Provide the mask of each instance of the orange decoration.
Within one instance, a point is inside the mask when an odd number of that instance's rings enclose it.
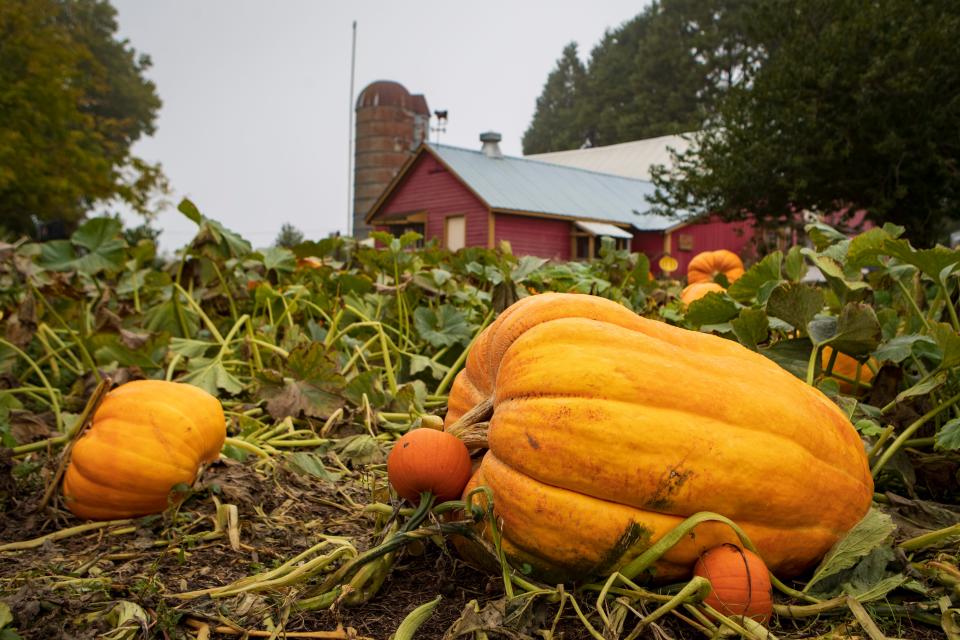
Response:
[[[689,285],[682,290],[680,297],[682,301],[686,306],[712,292],[722,292],[726,290],[716,282],[698,282]]]
[[[711,549],[701,556],[694,569],[694,575],[706,578],[711,582],[713,589],[704,602],[725,615],[743,615],[762,623],[767,622],[772,612],[772,587],[768,569],[762,559],[754,553],[731,544],[725,544]]]
[[[732,251],[720,249],[722,250],[703,252],[694,257],[688,265],[687,280],[689,284],[700,282],[712,282],[717,275],[724,274],[730,285],[744,274],[744,268],[741,259]]]
[[[418,502],[422,492],[428,491],[434,494],[438,503],[459,498],[471,475],[472,465],[468,450],[463,442],[452,434],[429,428],[419,428],[405,434],[396,442],[387,459],[388,476],[391,484],[400,496],[414,503]]]
[[[169,492],[177,484],[192,484],[201,463],[218,459],[226,435],[225,418],[220,402],[206,391],[189,384],[155,380],[139,380],[119,386],[108,394],[95,413],[90,427],[76,443],[62,486],[65,504],[78,517],[97,520],[107,520],[158,513],[167,509]]]

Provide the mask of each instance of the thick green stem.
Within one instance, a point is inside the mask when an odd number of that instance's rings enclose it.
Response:
[[[935,408],[925,414],[908,426],[884,452],[872,469],[872,474],[875,478],[890,459],[916,431],[928,421],[960,400],[960,394],[956,394]]]
[[[63,424],[63,418],[61,414],[59,402],[57,398],[57,393],[43,372],[33,359],[26,353],[12,343],[0,337],[0,344],[10,349],[19,355],[36,373],[48,395],[54,415],[58,431],[62,433],[64,431]],[[99,373],[96,378],[99,380]]]

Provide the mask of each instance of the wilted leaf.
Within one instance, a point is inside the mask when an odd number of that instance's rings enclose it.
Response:
[[[794,282],[800,282],[806,271],[806,266],[803,255],[799,246],[792,246],[788,252],[783,263],[783,272],[787,279]]]
[[[753,350],[757,350],[757,345],[765,341],[768,335],[768,321],[767,314],[761,309],[743,308],[740,312],[739,317],[730,321],[731,327],[741,344]]]
[[[324,465],[322,461],[317,455],[306,452],[295,452],[289,456],[289,465],[291,469],[298,473],[313,476],[327,482],[338,482],[342,476],[342,473],[329,471]]]
[[[784,256],[781,252],[777,251],[768,255],[759,262],[750,267],[745,273],[730,286],[727,293],[735,300],[745,303],[757,298],[762,286],[766,284],[779,282],[781,275],[781,264]]]
[[[896,398],[896,402],[901,402],[911,397],[922,396],[928,395],[932,391],[943,385],[947,380],[947,376],[946,372],[941,372],[919,383],[912,386],[898,394]]]
[[[960,418],[955,418],[942,425],[936,434],[935,439],[936,439],[935,448],[939,450],[945,450],[954,451],[960,449]]]
[[[803,328],[823,309],[825,302],[823,293],[818,289],[810,285],[787,282],[781,284],[772,290],[766,304],[766,314],[782,319],[796,328]]]
[[[418,307],[414,313],[414,324],[420,336],[432,346],[438,348],[468,342],[472,336],[472,332],[463,314],[453,306],[444,304],[434,311],[428,307]]]
[[[216,343],[193,339],[173,337],[170,341],[170,350],[187,358],[195,358],[204,356],[209,349],[218,345]]]
[[[107,217],[100,217],[90,219],[78,228],[71,237],[71,241],[76,245],[85,249],[85,253],[76,259],[72,268],[84,273],[92,275],[101,271],[118,269],[123,266],[125,243],[121,236],[122,226],[120,222],[115,219]]]
[[[187,198],[183,198],[177,208],[183,215],[198,225],[202,224],[203,217],[194,203]]]
[[[823,559],[803,591],[807,592],[818,582],[843,570],[853,566],[863,557],[872,552],[885,543],[894,531],[896,527],[889,516],[875,509],[871,508],[861,521],[856,524],[849,532],[832,547]]]
[[[699,327],[703,325],[712,325],[724,323],[737,316],[739,312],[737,305],[728,297],[722,293],[716,292],[710,292],[705,296],[691,303],[688,308],[685,319],[694,326]]]
[[[323,344],[317,342],[295,348],[286,360],[283,374],[265,372],[259,376],[261,397],[267,398],[267,410],[273,418],[280,419],[289,416],[297,417],[302,413],[310,417],[325,418],[344,405],[342,394],[346,383],[342,375],[338,372],[336,364],[327,353]]]
[[[367,434],[360,434],[342,439],[337,443],[336,447],[340,455],[344,460],[349,461],[358,466],[372,463],[382,461],[383,454],[376,439]]]
[[[516,267],[512,269],[510,276],[514,282],[521,282],[548,262],[548,259],[527,255],[521,257]]]

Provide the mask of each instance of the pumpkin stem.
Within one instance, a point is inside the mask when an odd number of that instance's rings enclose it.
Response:
[[[480,402],[464,414],[445,431],[461,438],[461,434],[465,434],[471,427],[480,423],[488,422],[493,415],[494,410],[492,397]]]

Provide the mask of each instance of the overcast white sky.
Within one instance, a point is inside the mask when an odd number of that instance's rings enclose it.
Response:
[[[161,161],[174,189],[173,206],[158,218],[163,249],[177,249],[192,237],[196,227],[174,209],[181,196],[189,196],[206,215],[218,219],[259,246],[271,245],[284,221],[292,223],[313,239],[345,228],[348,214],[348,168],[351,22],[358,21],[355,93],[378,78],[399,81],[412,93],[424,93],[431,110],[448,109],[449,122],[440,142],[479,149],[478,134],[488,129],[503,133],[503,153],[521,156],[521,138],[532,117],[537,96],[566,43],[576,40],[585,59],[604,33],[639,13],[647,1],[491,0],[482,3],[295,0],[166,0],[162,2],[115,0],[121,35],[154,60],[148,76],[156,82],[163,103],[154,137],[139,141],[133,151],[149,161]]]

